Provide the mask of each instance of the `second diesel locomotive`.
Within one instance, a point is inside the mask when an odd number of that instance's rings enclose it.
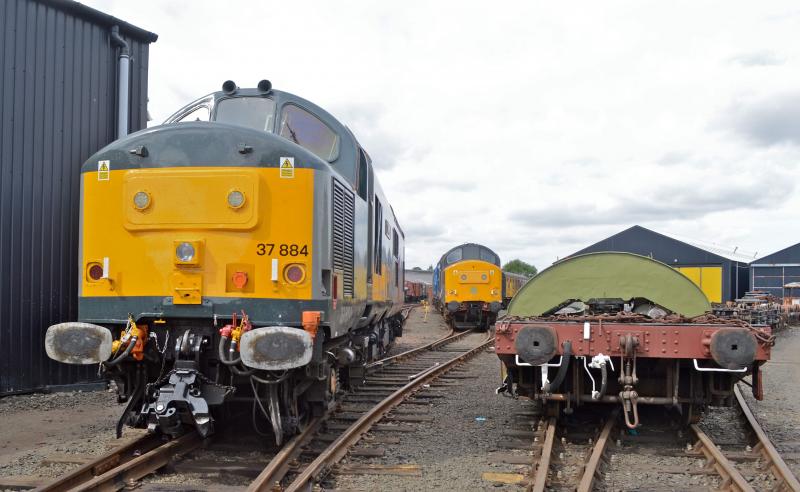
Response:
[[[251,421],[257,429],[270,426],[277,441],[301,428],[310,416],[320,414],[332,403],[339,384],[357,383],[367,362],[383,355],[402,330],[404,235],[373,171],[371,159],[347,127],[317,105],[289,93],[274,90],[266,80],[253,89],[240,89],[230,80],[219,90],[186,106],[161,125],[132,134],[99,150],[81,168],[79,321],[51,326],[46,333],[46,351],[52,359],[71,364],[96,364],[115,381],[120,401],[128,401],[116,431],[125,423],[174,435],[187,425],[208,436],[221,416]]]
[[[498,255],[485,246],[473,243],[466,243],[450,250],[443,255],[433,270],[433,303],[443,314],[448,323],[454,328],[462,329],[469,328],[487,329],[495,320],[503,305],[503,273]]]

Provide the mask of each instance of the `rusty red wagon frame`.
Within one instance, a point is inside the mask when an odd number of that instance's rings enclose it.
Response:
[[[707,404],[712,397],[728,397],[733,383],[749,373],[753,375],[753,395],[760,399],[762,395],[759,367],[769,359],[774,338],[769,327],[754,327],[741,321],[705,316],[693,319],[674,316],[659,320],[633,315],[591,316],[536,318],[506,318],[497,321],[495,328],[495,351],[508,370],[528,371],[527,382],[532,397],[547,401],[571,402],[577,405],[588,402],[605,403],[623,403],[627,423],[632,427],[638,425],[637,403],[671,405],[690,405]],[[679,378],[692,379],[692,373],[705,374],[704,380],[717,380],[718,384],[701,399],[696,389],[679,387]],[[602,369],[603,385],[601,391],[596,391],[590,368]],[[609,381],[609,394],[604,393],[607,373],[606,362],[619,375],[615,382]],[[563,384],[562,367],[569,364],[569,359],[573,359],[573,379]],[[585,372],[591,380],[591,391],[586,390],[578,375]],[[557,375],[551,380],[548,368],[556,369]],[[532,374],[533,368],[541,378],[541,385]],[[652,396],[640,396],[636,390],[645,391]],[[620,391],[611,395],[611,386]],[[637,376],[637,363],[642,377]],[[633,419],[627,418],[631,410]]]

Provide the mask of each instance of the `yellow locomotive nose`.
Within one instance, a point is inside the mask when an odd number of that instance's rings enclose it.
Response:
[[[169,298],[172,305],[202,305],[206,298],[247,297],[277,299],[308,299],[312,298],[310,277],[313,241],[313,207],[314,171],[310,169],[294,169],[293,179],[282,179],[276,168],[210,167],[173,168],[114,169],[108,181],[98,181],[94,175],[85,173],[83,184],[87,203],[104,204],[100,206],[85,205],[83,211],[83,250],[86,273],[82,288],[84,297]],[[104,268],[106,257],[111,268]]]

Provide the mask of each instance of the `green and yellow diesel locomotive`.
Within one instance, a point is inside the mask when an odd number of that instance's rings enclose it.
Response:
[[[298,430],[310,416],[320,414],[332,403],[338,384],[354,384],[362,377],[364,364],[383,355],[402,330],[404,234],[374,174],[371,159],[347,127],[317,105],[289,93],[276,91],[266,79],[253,89],[241,89],[229,80],[222,89],[185,106],[162,125],[134,133],[99,150],[81,168],[79,320],[49,327],[45,347],[50,358],[71,364],[97,364],[116,384],[120,400],[128,403],[117,429],[127,424],[175,435],[188,425],[206,436],[214,430],[214,421],[239,411],[259,429],[271,428],[277,440]]]

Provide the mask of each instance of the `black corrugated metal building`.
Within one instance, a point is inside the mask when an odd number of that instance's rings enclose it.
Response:
[[[789,294],[783,286],[793,282],[800,282],[800,243],[799,243],[753,261],[750,266],[752,290],[765,291],[777,297],[782,298]]]
[[[79,167],[90,155],[116,138],[118,48],[111,43],[110,30],[115,24],[130,48],[130,83],[129,130],[134,131],[146,127],[147,109],[148,48],[158,36],[76,2],[65,0],[3,0],[0,4],[0,67],[0,290],[0,395],[92,380],[97,368],[69,366],[51,361],[44,352],[44,333],[50,324],[77,319],[79,187]]]
[[[600,241],[575,253],[571,256],[593,252],[609,251],[628,252],[651,257],[679,270],[701,288],[711,302],[725,302],[741,296],[749,289],[749,267],[748,263],[726,257],[696,246],[636,225]]]

